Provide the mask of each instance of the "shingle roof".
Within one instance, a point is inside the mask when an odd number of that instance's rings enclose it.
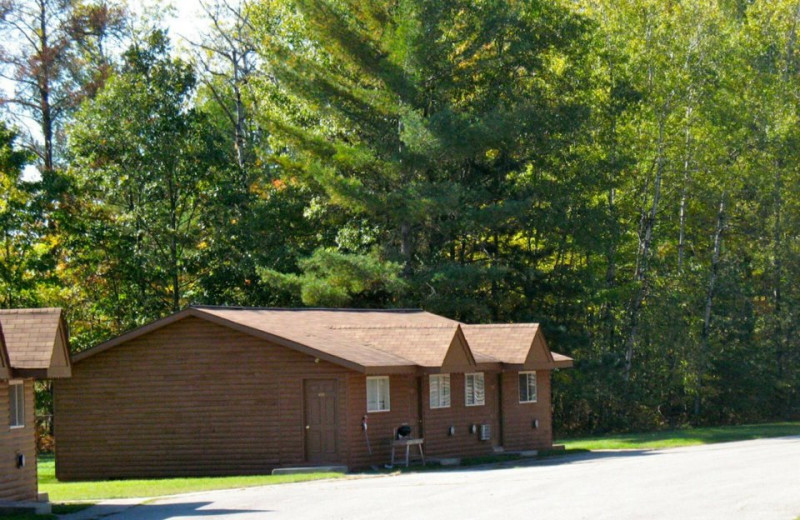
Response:
[[[462,328],[472,350],[494,358],[502,362],[512,364],[523,364],[527,358],[534,341],[536,335],[539,330],[539,325],[534,323],[514,324],[466,325]]]
[[[306,309],[288,309],[232,307],[194,306],[182,312],[123,335],[75,356],[73,361],[78,361],[184,317],[193,316],[219,323],[361,371],[376,367],[414,369],[418,367],[431,369],[441,367],[452,345],[464,345],[466,353],[462,358],[472,365],[476,363],[500,363],[523,364],[539,329],[536,324],[481,326],[464,325],[457,321],[419,310]]]
[[[326,310],[266,309],[195,307],[197,311],[234,323],[304,345],[321,353],[345,359],[362,367],[377,366],[412,366],[413,362],[396,353],[374,348],[364,342],[332,332],[332,327],[342,324],[355,324],[362,320],[366,323],[392,322],[402,316],[412,321],[422,322],[425,318],[410,312],[384,313],[364,311]]]
[[[441,367],[457,334],[459,324],[441,325],[378,326],[368,327],[344,326],[334,326],[328,329],[332,335],[348,338],[362,342],[374,349],[395,354],[409,360],[412,364],[427,368],[434,368]]]
[[[62,312],[60,308],[40,308],[38,309],[0,309],[0,323],[11,368],[15,370],[25,370],[48,371],[52,369],[55,362],[61,372],[67,371],[69,366],[66,341],[66,332],[63,327]]]

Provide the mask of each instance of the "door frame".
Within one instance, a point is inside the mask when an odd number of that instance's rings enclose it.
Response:
[[[342,445],[340,437],[340,430],[341,422],[339,410],[339,380],[334,377],[321,377],[317,378],[304,378],[302,386],[303,416],[303,431],[303,458],[306,463],[339,462],[342,457]],[[328,382],[333,383],[335,391],[333,407],[334,417],[333,425],[335,449],[335,460],[331,460],[325,459],[312,461],[309,451],[308,435],[307,428],[310,410],[308,404],[308,385],[315,382]]]

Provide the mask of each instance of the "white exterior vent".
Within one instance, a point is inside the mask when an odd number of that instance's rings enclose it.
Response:
[[[491,439],[491,428],[489,424],[482,424],[480,427],[480,440],[483,441],[487,441]]]

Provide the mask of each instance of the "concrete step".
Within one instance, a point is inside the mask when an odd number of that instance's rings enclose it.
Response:
[[[461,458],[439,458],[438,461],[441,466],[459,466],[461,463]]]
[[[18,514],[37,514],[41,515],[50,514],[52,510],[50,502],[34,502],[30,501],[26,502],[18,502],[0,501],[0,517],[7,515]]]
[[[277,468],[272,471],[272,475],[308,474],[315,473],[327,473],[331,472],[344,473],[348,473],[348,467],[343,465],[329,465],[327,466],[291,467]]]

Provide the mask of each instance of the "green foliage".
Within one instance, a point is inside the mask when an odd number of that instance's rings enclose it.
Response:
[[[3,305],[60,305],[68,308],[75,348],[88,346],[190,303],[286,306],[420,307],[471,323],[540,321],[552,348],[576,358],[576,368],[553,375],[555,424],[562,433],[629,431],[790,419],[800,414],[800,285],[800,191],[800,52],[796,30],[800,14],[793,2],[606,0],[555,1],[273,0],[246,7],[235,20],[223,20],[205,42],[203,65],[176,58],[163,31],[136,33],[121,61],[102,57],[100,32],[119,39],[117,10],[92,23],[99,4],[75,4],[80,23],[68,57],[102,65],[88,69],[80,109],[63,113],[71,166],[33,184],[19,178],[27,157],[8,128],[0,129],[0,297]]]
[[[18,133],[7,126],[4,122],[0,122],[0,307],[35,305],[39,302],[37,291],[42,281],[42,272],[48,269],[47,255],[49,251],[48,243],[42,237],[44,224],[42,220],[42,212],[39,183],[25,182],[22,177],[23,168],[30,162],[31,155],[17,148]]]
[[[101,275],[95,281],[106,286],[95,305],[103,305],[107,314],[126,327],[149,320],[171,310],[176,310],[191,300],[202,266],[199,260],[208,232],[202,224],[217,182],[223,156],[215,144],[217,136],[202,112],[188,106],[195,87],[194,71],[188,63],[170,57],[168,43],[164,33],[156,31],[143,43],[132,46],[125,54],[122,69],[96,98],[83,106],[70,127],[70,151],[74,159],[71,174],[74,186],[86,199],[79,218],[81,236],[76,237],[76,266]]]
[[[260,274],[264,283],[281,287],[286,287],[299,292],[304,305],[322,307],[334,307],[357,306],[360,301],[366,301],[372,304],[383,300],[386,305],[388,296],[400,292],[405,283],[399,278],[400,264],[381,262],[376,255],[358,255],[342,253],[327,249],[318,249],[310,257],[300,260],[299,264],[302,274],[283,274],[274,270],[262,269]]]

